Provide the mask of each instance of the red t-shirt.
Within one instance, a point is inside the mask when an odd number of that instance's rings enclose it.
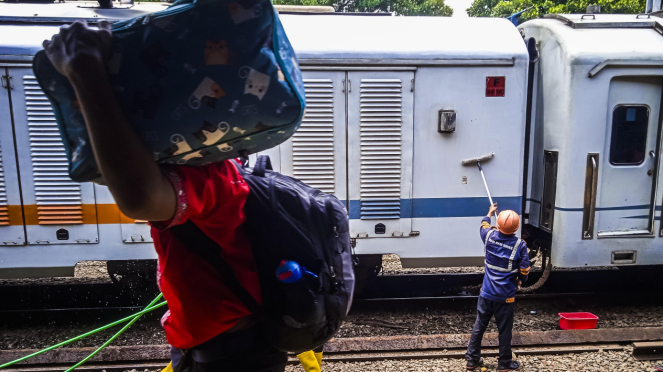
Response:
[[[157,282],[168,304],[169,310],[162,319],[168,342],[176,348],[188,348],[198,345],[231,328],[242,318],[251,314],[245,307],[223,283],[219,275],[213,267],[181,245],[174,237],[168,227],[184,223],[190,219],[207,235],[222,247],[221,255],[232,267],[236,276],[257,302],[261,304],[259,281],[249,241],[242,228],[245,217],[243,208],[250,189],[231,162],[226,161],[199,167],[170,167],[163,170],[173,185],[178,198],[177,213],[171,221],[153,222],[151,233],[158,256]]]

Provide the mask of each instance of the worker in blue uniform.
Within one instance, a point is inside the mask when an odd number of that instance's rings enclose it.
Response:
[[[524,241],[514,235],[521,223],[518,215],[515,211],[509,210],[502,211],[497,218],[497,228],[490,226],[491,217],[497,210],[497,204],[493,204],[490,208],[488,214],[481,222],[480,235],[484,244],[485,262],[485,274],[477,307],[477,315],[466,354],[467,370],[480,369],[483,364],[481,356],[481,344],[484,333],[490,320],[494,315],[499,333],[499,347],[498,370],[503,371],[517,370],[520,366],[519,362],[512,359],[511,343],[514,315],[515,296],[517,287],[527,280],[530,269],[528,250]]]

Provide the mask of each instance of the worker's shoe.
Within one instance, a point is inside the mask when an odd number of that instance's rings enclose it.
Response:
[[[520,368],[520,363],[517,361],[513,361],[513,360],[508,363],[502,364],[503,363],[498,363],[498,370],[499,372],[503,372],[517,370]]]
[[[305,372],[321,372],[321,368],[319,363],[313,351],[310,350],[297,355],[297,359],[298,358]]]
[[[471,371],[476,369],[480,369],[483,366],[484,362],[483,358],[478,359],[480,360],[467,360],[466,368]]]

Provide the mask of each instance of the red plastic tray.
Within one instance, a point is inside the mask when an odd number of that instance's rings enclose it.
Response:
[[[559,324],[560,328],[564,330],[583,329],[595,329],[597,326],[597,322],[599,318],[595,315],[587,312],[577,312],[573,313],[558,313],[559,317],[560,315]]]

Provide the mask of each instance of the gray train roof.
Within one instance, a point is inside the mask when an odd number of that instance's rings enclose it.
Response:
[[[281,15],[282,22],[299,58],[306,63],[312,60],[323,60],[327,63],[357,64],[382,62],[410,64],[474,64],[510,65],[516,60],[527,60],[527,55],[522,38],[515,27],[506,19],[490,18],[408,17],[341,16],[337,15]],[[0,61],[21,59],[26,60],[40,50],[43,40],[51,38],[61,24],[83,18],[93,21],[104,19],[115,21],[134,17],[166,8],[161,3],[146,3],[138,4],[130,9],[105,9],[93,8],[94,3],[75,2],[46,4],[16,4],[0,2]]]
[[[554,39],[556,43],[555,47],[562,48],[566,56],[575,64],[586,64],[597,63],[607,60],[624,60],[663,61],[663,26],[662,19],[645,15],[620,15],[600,14],[592,15],[567,14],[563,15],[549,15],[542,19],[536,19],[523,23],[520,27],[524,29],[526,37],[533,36],[531,29],[535,28],[540,29],[544,37]]]

